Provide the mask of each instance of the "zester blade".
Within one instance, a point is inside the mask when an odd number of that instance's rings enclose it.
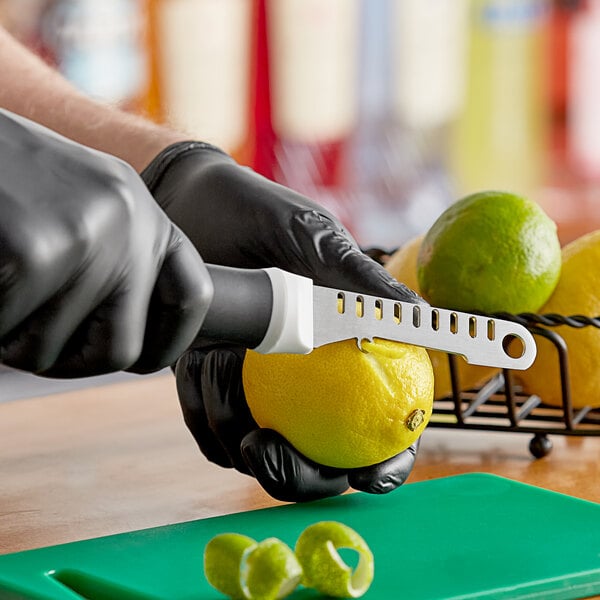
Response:
[[[532,365],[536,355],[536,345],[532,334],[522,325],[503,319],[399,301],[318,286],[313,286],[313,305],[314,347],[346,339],[356,339],[360,347],[361,341],[383,338],[463,356],[469,364],[523,370]]]

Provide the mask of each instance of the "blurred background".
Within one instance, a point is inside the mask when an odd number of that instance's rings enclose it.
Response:
[[[600,224],[600,0],[101,0],[0,0],[0,22],[87,94],[186,131],[191,137],[215,143],[252,168],[319,201],[341,218],[362,245],[394,248],[426,230],[447,205],[466,193],[494,187],[526,195],[538,201],[558,223],[563,243]]]
[[[88,95],[186,131],[190,137],[216,143],[242,163],[317,200],[338,216],[363,246],[377,246],[390,251],[426,230],[449,204],[467,193],[494,188],[532,197],[556,220],[563,244],[600,224],[600,0],[0,0],[0,23]]]

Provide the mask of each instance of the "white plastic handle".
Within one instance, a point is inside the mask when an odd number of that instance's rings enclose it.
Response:
[[[260,353],[286,353],[305,354],[310,353],[313,349],[313,283],[311,279],[284,271],[277,268],[268,268],[263,270],[268,274],[272,286],[273,298],[271,319],[263,341],[254,350]]]

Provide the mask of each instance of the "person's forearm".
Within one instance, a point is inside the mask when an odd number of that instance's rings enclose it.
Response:
[[[79,92],[59,74],[22,46],[0,27],[0,107],[36,122],[80,143],[114,155],[124,160],[140,171],[163,149],[170,144],[187,139],[186,135],[154,124],[144,119],[94,101]]]

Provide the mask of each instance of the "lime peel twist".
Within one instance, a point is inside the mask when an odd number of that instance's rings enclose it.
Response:
[[[334,521],[322,521],[307,527],[300,536],[296,544],[295,551],[304,572],[304,585],[313,587],[321,593],[340,598],[357,598],[363,595],[369,587],[374,577],[374,562],[373,555],[366,542],[356,531],[341,523]],[[350,549],[356,551],[359,555],[359,562],[354,570],[344,562],[338,551],[341,549]]]
[[[240,584],[248,600],[278,600],[286,597],[294,591],[302,579],[302,569],[293,551],[281,540],[272,537],[264,540],[242,556],[239,573]]]
[[[276,538],[269,538],[259,543],[247,536],[235,533],[225,533],[213,537],[208,543],[204,552],[204,569],[207,580],[217,590],[235,600],[278,600],[287,596],[298,586],[302,577],[302,570],[294,553],[285,543]]]
[[[236,600],[246,600],[247,596],[241,585],[240,576],[240,566],[249,553],[258,546],[256,541],[247,536],[236,533],[223,533],[212,538],[205,547],[204,554],[204,569],[207,580],[215,589]]]
[[[235,600],[279,600],[291,594],[299,584],[314,588],[321,593],[340,598],[358,598],[368,590],[374,575],[374,564],[373,555],[364,539],[353,529],[337,521],[321,521],[307,527],[299,537],[294,551],[282,541],[275,537],[268,538],[259,543],[247,536],[236,533],[226,533],[215,536],[207,544],[204,553],[204,567],[207,581],[219,591]],[[346,564],[339,553],[340,549],[349,549],[358,553],[359,559],[355,569]]]

